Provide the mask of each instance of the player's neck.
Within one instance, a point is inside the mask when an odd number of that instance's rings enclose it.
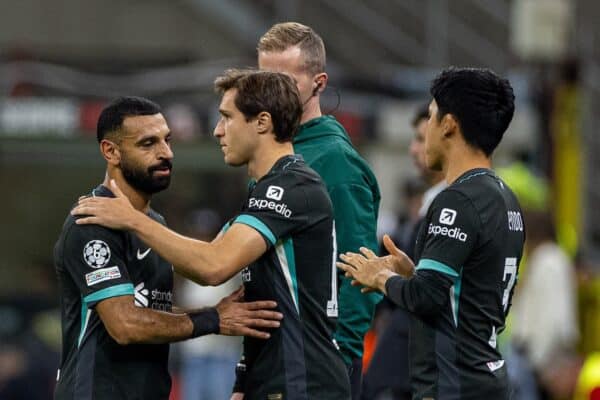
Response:
[[[466,172],[473,169],[482,168],[491,169],[491,159],[485,155],[482,151],[473,149],[467,146],[467,147],[456,148],[454,151],[450,150],[450,153],[447,159],[447,165],[444,169],[446,174],[445,175],[446,183],[451,184]]]
[[[431,171],[431,169],[425,179],[429,187],[433,187],[435,186],[445,179],[445,174],[441,171]]]
[[[274,142],[259,148],[254,155],[253,159],[248,162],[248,175],[257,181],[269,172],[270,170],[277,161],[284,156],[293,154],[293,147],[291,142],[282,143]]]
[[[141,192],[135,189],[130,185],[127,182],[124,178],[121,173],[108,173],[108,171],[102,184],[102,185],[111,190],[110,180],[114,179],[118,186],[128,199],[136,210],[144,212],[144,213],[148,211],[150,204],[151,195]]]
[[[318,118],[322,116],[322,114],[318,97],[312,97],[303,108],[303,113],[301,117],[301,125],[313,119]]]

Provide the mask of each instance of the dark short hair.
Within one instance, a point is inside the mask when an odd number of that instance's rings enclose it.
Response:
[[[501,78],[489,69],[451,67],[441,72],[432,83],[430,91],[438,106],[438,121],[446,114],[452,114],[456,119],[466,142],[473,147],[481,150],[489,157],[501,140],[514,114],[514,95],[513,90],[508,80]]]
[[[133,96],[124,96],[114,100],[102,110],[97,123],[97,139],[99,143],[104,139],[106,135],[118,132],[122,126],[125,117],[136,116],[154,115],[162,112],[159,105],[145,98]]]
[[[291,141],[299,126],[302,113],[302,106],[296,83],[289,75],[280,73],[247,69],[248,70],[229,69],[215,80],[215,90],[222,95],[230,89],[236,89],[237,93],[234,102],[236,106],[248,121],[256,117],[262,112],[268,112],[271,116],[275,137],[278,142],[284,142]]]
[[[428,104],[421,104],[417,109],[415,113],[411,122],[413,127],[416,128],[422,120],[426,120],[429,119],[429,109]]]

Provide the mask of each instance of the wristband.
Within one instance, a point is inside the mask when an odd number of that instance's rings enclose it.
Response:
[[[218,334],[220,330],[220,321],[218,313],[215,308],[208,308],[202,310],[190,313],[188,315],[192,322],[193,326],[193,331],[191,337],[196,337],[205,335],[210,334]]]

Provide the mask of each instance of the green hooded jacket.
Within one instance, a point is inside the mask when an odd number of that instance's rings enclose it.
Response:
[[[376,178],[366,162],[353,147],[343,126],[332,116],[324,116],[310,120],[301,125],[293,143],[295,153],[302,155],[307,164],[321,176],[326,186],[332,202],[334,210],[338,255],[348,251],[359,252],[359,247],[364,246],[377,253],[378,245],[376,234],[377,222],[380,199],[380,192]],[[350,365],[353,359],[362,357],[364,336],[370,327],[376,304],[381,300],[381,294],[377,293],[365,295],[360,292],[360,288],[351,286],[350,279],[344,277],[342,271],[338,269],[338,318],[335,336],[345,362]]]

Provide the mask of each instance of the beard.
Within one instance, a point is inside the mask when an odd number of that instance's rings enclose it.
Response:
[[[167,189],[170,183],[170,174],[166,176],[161,176],[155,177],[153,173],[154,171],[167,168],[171,171],[172,167],[172,163],[168,160],[164,160],[160,163],[152,166],[145,169],[137,165],[126,158],[122,158],[121,163],[121,170],[125,179],[129,185],[142,192],[150,195],[161,191]]]

